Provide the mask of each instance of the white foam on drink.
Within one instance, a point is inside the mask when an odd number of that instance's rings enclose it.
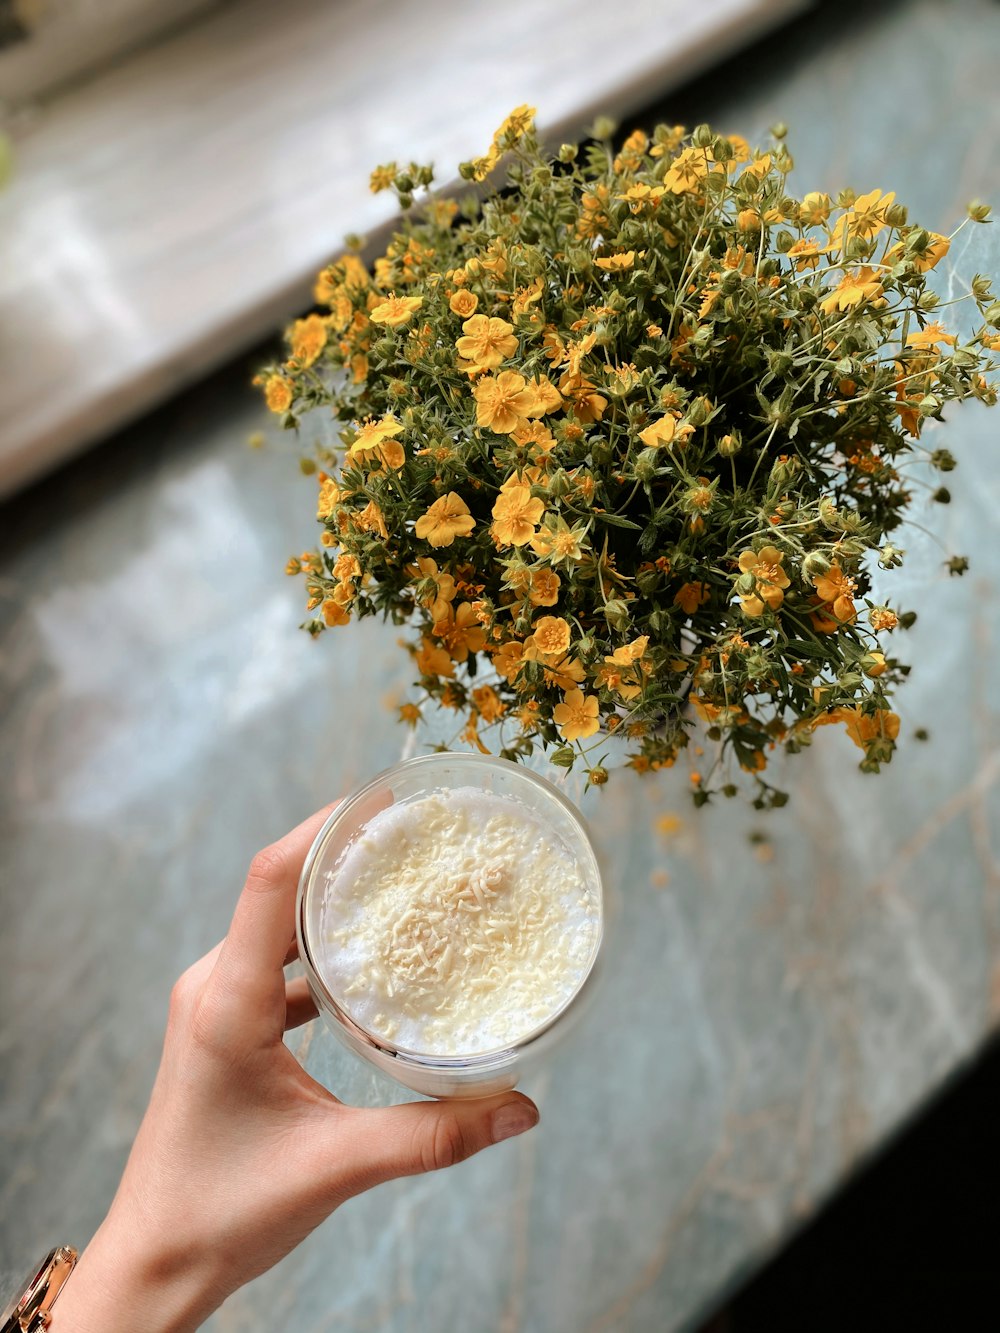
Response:
[[[571,999],[590,970],[600,933],[601,913],[597,886],[568,845],[530,807],[515,799],[469,787],[439,790],[392,806],[373,815],[328,876],[322,918],[321,972],[333,996],[360,1026],[400,1047],[426,1055],[465,1057],[513,1045],[542,1025]]]

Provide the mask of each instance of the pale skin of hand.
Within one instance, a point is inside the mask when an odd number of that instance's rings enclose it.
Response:
[[[513,1091],[482,1100],[422,1102],[377,1109],[347,1107],[308,1075],[282,1040],[285,1031],[316,1016],[303,978],[286,981],[283,968],[294,954],[294,908],[297,880],[308,849],[330,811],[329,806],[254,858],[226,939],[184,973],[173,989],[161,1063],[148,1107],[111,1208],[53,1308],[52,1333],[186,1333],[197,1328],[233,1291],[273,1266],[344,1201],[382,1182],[454,1164],[537,1123],[537,1107]]]

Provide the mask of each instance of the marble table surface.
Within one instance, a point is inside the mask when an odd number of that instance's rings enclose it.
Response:
[[[694,1328],[979,1050],[1000,1025],[1000,755],[997,728],[1000,467],[994,418],[972,404],[933,437],[959,455],[951,507],[915,515],[973,563],[965,579],[948,579],[939,547],[917,529],[907,535],[906,597],[922,614],[905,643],[915,670],[900,699],[902,747],[882,777],[861,776],[851,742],[830,728],[791,767],[792,805],[765,820],[729,805],[696,813],[686,804],[683,775],[618,776],[586,808],[612,869],[607,963],[594,1004],[546,1069],[525,1087],[542,1108],[540,1128],[446,1173],[387,1185],[347,1205],[276,1270],[232,1298],[208,1325],[215,1333],[270,1328],[405,1333],[651,1333]],[[55,1242],[85,1243],[105,1210],[149,1092],[171,982],[223,932],[250,855],[310,811],[398,758],[404,740],[388,711],[406,687],[406,661],[391,630],[370,622],[314,643],[297,631],[299,587],[281,573],[286,556],[311,542],[313,483],[298,476],[293,441],[271,435],[263,451],[244,445],[263,420],[237,364],[27,494],[0,517],[0,889],[4,926],[0,936],[0,1263],[10,1276]],[[930,226],[951,227],[971,194],[1000,201],[998,99],[983,95],[1000,58],[1000,10],[982,0],[956,6],[922,0],[803,23],[668,109],[755,136],[779,116],[791,125],[800,188],[895,188]],[[347,1099],[378,1102],[394,1095],[314,1025],[291,1038],[309,1068]],[[1000,270],[996,230],[977,228],[953,256],[958,274]],[[681,825],[667,836],[659,821],[673,812]]]

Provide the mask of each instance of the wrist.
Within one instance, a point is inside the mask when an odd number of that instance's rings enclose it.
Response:
[[[132,1333],[139,1327],[146,1333],[194,1333],[229,1293],[192,1250],[145,1244],[109,1216],[81,1255],[52,1310],[51,1333]]]

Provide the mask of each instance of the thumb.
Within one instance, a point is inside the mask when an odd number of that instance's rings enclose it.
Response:
[[[352,1194],[397,1177],[441,1169],[456,1164],[492,1144],[527,1131],[539,1121],[538,1107],[522,1094],[505,1093],[491,1098],[418,1102],[380,1109],[348,1108],[346,1123],[342,1119],[339,1134],[341,1160],[349,1175]]]

